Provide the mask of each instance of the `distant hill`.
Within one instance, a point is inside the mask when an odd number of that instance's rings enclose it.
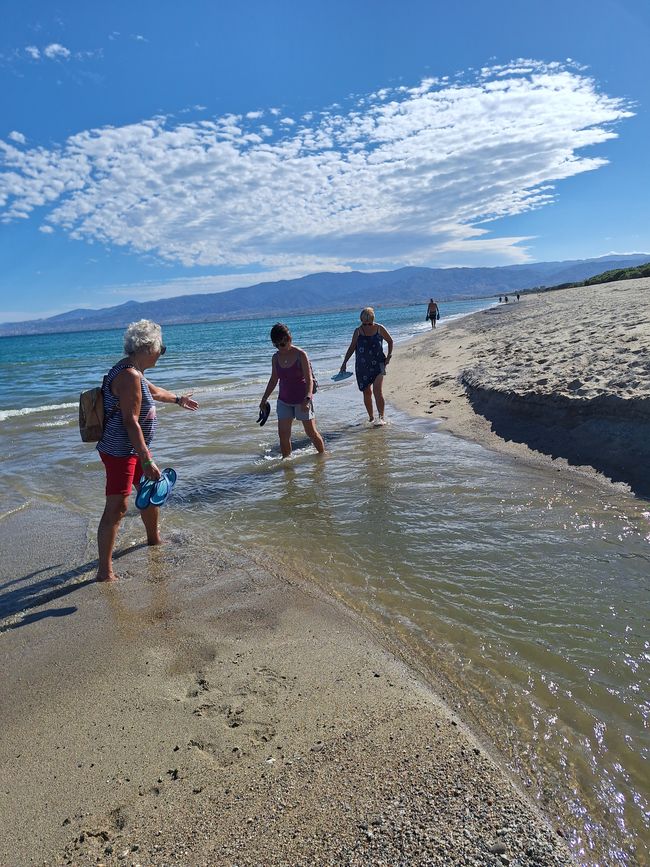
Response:
[[[544,291],[551,291],[569,288],[581,287],[612,282],[650,277],[650,261],[640,266],[605,271],[580,282],[574,282],[564,283],[550,287],[546,287]]]
[[[129,301],[121,305],[97,310],[80,308],[48,318],[17,323],[0,324],[0,336],[107,329],[121,327],[141,318],[151,319],[162,324],[179,324],[243,318],[280,317],[289,314],[330,311],[367,306],[382,307],[426,302],[431,296],[440,301],[504,294],[586,279],[604,271],[632,268],[648,261],[650,253],[615,257],[486,268],[437,268],[405,267],[397,270],[371,273],[356,272],[311,274],[297,279],[261,283],[220,293],[195,294],[144,302]]]

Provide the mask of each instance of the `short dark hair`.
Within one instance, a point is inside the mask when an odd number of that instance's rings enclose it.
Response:
[[[291,338],[291,334],[288,326],[282,323],[275,323],[270,332],[270,338],[273,343],[275,343],[283,338]]]

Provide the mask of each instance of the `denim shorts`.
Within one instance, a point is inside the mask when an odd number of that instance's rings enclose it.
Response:
[[[278,420],[295,419],[303,421],[308,421],[314,419],[315,415],[313,407],[313,401],[310,400],[308,411],[305,411],[302,404],[289,404],[277,398],[276,410]]]

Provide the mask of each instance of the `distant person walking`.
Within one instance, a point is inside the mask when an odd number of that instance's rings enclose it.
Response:
[[[360,314],[361,325],[356,328],[340,369],[344,373],[349,358],[355,353],[355,370],[358,387],[363,393],[364,404],[367,411],[370,423],[375,423],[373,404],[373,393],[377,410],[377,425],[385,424],[385,403],[382,389],[386,366],[390,362],[393,348],[393,340],[390,334],[382,325],[375,323],[375,315],[372,307],[365,307]],[[382,344],[385,339],[388,346],[388,355],[384,354]]]
[[[431,298],[427,308],[426,320],[430,320],[432,328],[435,328],[437,320],[440,318],[439,309],[437,303]]]
[[[517,293],[516,296],[516,300],[519,301],[520,299],[520,293]]]
[[[313,401],[313,389],[314,381],[310,363],[306,352],[292,343],[292,337],[289,329],[285,324],[277,323],[271,328],[270,339],[277,350],[272,357],[272,371],[260,403],[260,410],[264,414],[267,401],[279,381],[280,385],[276,407],[278,422],[278,428],[282,457],[287,458],[292,453],[291,435],[292,423],[295,418],[302,422],[305,431],[320,455],[325,451],[324,443],[322,437],[316,428]]]
[[[96,446],[106,470],[106,502],[97,533],[99,556],[97,581],[114,581],[118,577],[113,573],[112,554],[120,523],[127,511],[129,497],[134,483],[139,491],[141,477],[157,481],[162,475],[149,449],[158,425],[154,401],[176,404],[190,411],[198,410],[198,403],[188,394],[180,396],[154,385],[144,377],[144,370],[155,366],[160,357],[166,353],[160,325],[148,320],[141,320],[128,326],[124,335],[124,347],[125,357],[112,367],[104,379],[102,390],[106,423],[102,437]],[[158,525],[159,508],[153,504],[140,511],[149,546],[161,544]]]

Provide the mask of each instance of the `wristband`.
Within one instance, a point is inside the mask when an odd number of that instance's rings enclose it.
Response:
[[[176,396],[175,398],[175,402],[177,405],[181,405],[182,396]]]
[[[143,468],[154,463],[154,461],[151,457],[150,459],[142,463],[142,466]]]

